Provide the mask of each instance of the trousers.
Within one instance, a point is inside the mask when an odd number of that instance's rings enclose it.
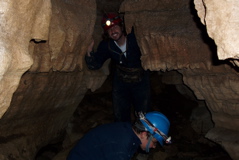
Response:
[[[135,112],[140,112],[140,111],[144,112],[148,112],[151,110],[150,97],[150,82],[149,71],[144,71],[144,72],[140,81],[135,82],[131,82],[129,83],[122,80],[119,76],[117,72],[115,73],[113,81],[113,89],[112,93],[113,99],[113,108],[115,121],[130,122],[131,122],[131,113],[132,107]]]

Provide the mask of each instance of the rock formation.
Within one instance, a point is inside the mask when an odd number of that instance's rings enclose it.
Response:
[[[222,59],[226,59],[226,54],[230,59],[238,57],[238,52],[236,52],[237,40],[228,39],[237,34],[235,25],[232,10],[227,10],[225,6],[234,7],[233,12],[236,8],[235,2],[231,3],[227,2],[219,3],[215,1],[207,1],[196,8],[207,8],[207,10],[199,10],[198,12],[202,19],[205,17],[206,24],[210,36],[215,39],[217,46],[217,52],[213,42],[206,37],[202,37],[205,31],[202,26],[198,23],[193,4],[188,1],[149,1],[140,1],[137,2],[133,1],[125,1],[121,6],[121,10],[126,13],[125,19],[128,31],[132,25],[136,27],[137,38],[143,52],[142,63],[145,69],[156,70],[177,70],[182,73],[184,82],[188,87],[192,89],[194,93],[199,100],[205,100],[212,115],[213,122],[215,123],[215,127],[207,133],[207,137],[223,146],[233,159],[238,159],[238,147],[237,143],[238,127],[238,98],[239,88],[237,84],[238,78],[237,68],[226,61],[221,62],[216,59],[216,53]],[[220,13],[224,13],[224,16],[229,17],[223,12],[219,12],[222,8],[232,15],[228,21],[232,21],[232,29],[226,29],[225,26],[229,25],[224,20]],[[231,50],[226,50],[226,48],[231,48]],[[236,46],[233,48],[228,46]],[[200,2],[195,1],[196,4]],[[225,27],[219,30],[223,26]]]
[[[219,60],[232,59],[233,62],[234,60],[235,65],[239,66],[238,61],[239,56],[237,47],[239,42],[238,41],[238,23],[239,25],[237,14],[239,10],[239,4],[235,1],[220,1],[220,4],[218,1],[214,0],[210,1],[204,0],[195,0],[194,3],[202,23],[206,26],[208,34],[215,42],[217,45],[217,53]]]
[[[50,1],[40,0],[11,0],[0,2],[1,14],[1,19],[0,66],[0,140],[0,160],[16,159],[20,160],[33,159],[40,148],[59,139],[67,126],[70,119],[88,89],[94,91],[102,85],[109,73],[107,64],[101,69],[97,71],[89,71],[85,65],[84,56],[89,42],[97,30],[99,10],[109,11],[111,6],[99,5],[109,3],[105,1],[83,0],[54,0]],[[177,71],[183,75],[183,81],[194,93],[198,100],[205,100],[210,111],[215,125],[206,135],[206,137],[221,145],[230,155],[234,160],[239,159],[238,149],[239,113],[238,107],[239,101],[238,73],[237,30],[237,12],[239,3],[235,1],[211,0],[186,0],[182,1],[174,0],[128,0],[122,2],[119,10],[125,14],[126,29],[129,33],[133,25],[134,27],[138,42],[143,54],[142,59],[143,68],[153,71]]]

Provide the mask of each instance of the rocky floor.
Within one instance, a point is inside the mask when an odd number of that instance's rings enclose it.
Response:
[[[192,110],[197,104],[194,102],[186,99],[177,92],[173,86],[168,86],[163,88],[168,92],[156,92],[152,93],[152,105],[154,109],[162,112],[171,120],[171,126],[169,134],[172,138],[173,143],[162,147],[159,146],[150,152],[149,156],[149,160],[232,160],[224,150],[218,145],[205,138],[203,133],[199,133],[194,130],[191,125],[190,116]],[[87,131],[96,126],[113,121],[111,90],[110,86],[106,85],[103,91],[99,90],[93,93],[89,92],[86,94],[79,107],[76,111],[68,128],[66,136],[63,142],[51,145],[47,147],[37,156],[36,160],[65,160],[67,154],[76,140],[80,139]],[[132,160],[136,160],[135,156]]]

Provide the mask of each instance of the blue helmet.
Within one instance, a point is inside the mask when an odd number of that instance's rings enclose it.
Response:
[[[139,113],[139,116],[140,120],[144,126],[147,131],[150,132],[153,137],[156,138],[159,143],[160,143],[162,147],[164,143],[162,142],[171,143],[171,137],[167,137],[170,125],[170,123],[166,116],[163,114],[159,112],[155,111],[152,112],[150,112],[144,115],[143,113]]]

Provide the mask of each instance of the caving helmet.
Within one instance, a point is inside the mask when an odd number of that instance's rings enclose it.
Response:
[[[171,142],[171,137],[167,137],[170,125],[170,123],[167,117],[163,114],[161,112],[153,111],[154,112],[149,112],[146,114],[141,113],[143,112],[138,113],[139,118],[141,122],[145,128],[146,131],[151,132],[149,133],[153,136],[152,137],[156,138],[159,143],[163,146],[164,142],[168,144],[172,143]],[[150,141],[149,142],[150,144]]]
[[[113,26],[116,25],[123,24],[123,20],[120,16],[119,14],[115,13],[111,12],[113,13],[106,13],[104,14],[102,19],[101,24],[105,32]]]

